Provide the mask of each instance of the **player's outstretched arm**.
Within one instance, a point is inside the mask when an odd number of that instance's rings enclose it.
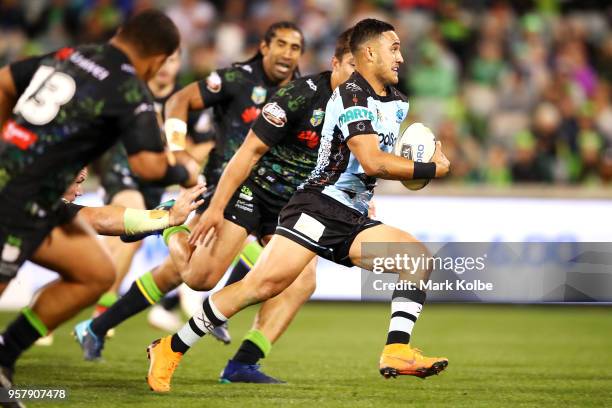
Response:
[[[436,151],[432,159],[431,163],[418,163],[405,158],[381,151],[379,147],[378,135],[373,134],[366,134],[352,137],[348,140],[347,145],[359,162],[367,175],[384,179],[395,180],[426,179],[445,177],[448,173],[450,168],[450,163],[442,151],[440,141],[436,142]]]
[[[255,165],[265,153],[269,150],[269,146],[264,143],[251,129],[247,135],[244,142],[236,152],[224,170],[217,186],[213,197],[209,206],[200,218],[198,224],[193,228],[189,238],[190,244],[203,243],[207,244],[213,237],[212,233],[205,243],[204,240],[212,229],[218,231],[223,220],[223,214],[224,210],[232,196],[240,185],[244,182]]]
[[[94,229],[98,234],[109,235],[134,234],[159,230],[184,223],[190,213],[202,204],[203,200],[198,200],[206,188],[201,184],[192,188],[181,191],[174,205],[169,211],[163,210],[148,210],[132,209],[114,205],[109,205],[101,207],[84,207],[79,213]]]

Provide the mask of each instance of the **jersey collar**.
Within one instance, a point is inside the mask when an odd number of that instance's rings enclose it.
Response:
[[[383,96],[378,95],[366,79],[358,72],[354,71],[355,72],[351,75],[351,79],[354,79],[358,84],[362,86],[362,90],[363,89],[374,98],[384,102],[391,101],[395,99],[395,95],[393,87],[386,85],[387,95]]]

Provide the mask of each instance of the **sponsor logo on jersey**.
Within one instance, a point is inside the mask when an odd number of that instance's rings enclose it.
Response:
[[[255,86],[252,91],[251,97],[252,101],[256,104],[261,104],[265,102],[267,94],[267,90],[263,87],[259,86]]]
[[[136,73],[135,68],[130,64],[125,63],[121,65],[121,70],[128,73],[135,75]]]
[[[99,65],[93,61],[87,58],[77,51],[75,51],[70,55],[69,60],[83,70],[87,72],[95,78],[101,81],[108,77],[110,73],[107,69]]]
[[[7,142],[13,144],[22,150],[26,150],[33,144],[37,141],[38,137],[36,134],[23,127],[19,125],[13,120],[9,120],[5,125],[2,134],[2,140]]]
[[[374,121],[375,118],[373,113],[368,109],[364,107],[357,106],[353,106],[346,109],[344,111],[339,117],[339,123],[340,127],[346,124],[357,121],[363,120],[367,120]]]
[[[2,261],[9,262],[15,262],[19,257],[20,253],[20,249],[22,242],[19,238],[9,235],[4,245],[1,256]]]
[[[316,127],[320,125],[323,121],[325,115],[325,111],[321,109],[315,109],[310,119],[310,124],[314,127]]]
[[[256,120],[258,117],[261,111],[258,107],[251,106],[247,108],[242,112],[241,117],[244,123],[250,123]]]
[[[206,87],[210,92],[214,93],[218,93],[221,89],[222,85],[222,81],[220,77],[216,71],[213,71],[206,79]]]
[[[396,135],[392,132],[387,133],[389,134],[380,133],[378,134],[379,138],[379,144],[382,144],[386,146],[393,146],[395,143]]]
[[[65,47],[58,50],[55,54],[55,58],[58,60],[62,61],[70,57],[74,51],[74,49],[69,47]]]
[[[143,102],[135,108],[134,113],[135,116],[141,113],[148,112],[152,112],[156,111],[154,105],[149,103]]]
[[[298,133],[297,137],[299,141],[305,142],[308,148],[313,149],[317,147],[319,143],[319,136],[316,132],[309,130],[305,131],[302,131]]]
[[[362,88],[355,83],[353,82],[347,82],[345,86],[348,91],[355,92],[362,91]]]
[[[286,124],[287,120],[286,112],[275,102],[266,104],[263,108],[262,113],[263,117],[267,122],[276,127],[282,127]]]
[[[401,123],[404,119],[404,111],[402,109],[398,109],[396,112],[396,121],[397,123]]]
[[[312,80],[313,79],[308,79],[306,82],[309,87],[314,91],[317,91],[317,87]]]
[[[240,192],[239,197],[243,200],[248,201],[252,201],[253,199],[253,195],[251,189],[246,186],[242,186]]]

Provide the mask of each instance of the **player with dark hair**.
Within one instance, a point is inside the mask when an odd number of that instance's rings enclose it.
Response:
[[[318,255],[344,265],[372,269],[373,257],[381,254],[362,253],[362,245],[371,242],[419,243],[411,234],[368,218],[367,210],[377,178],[404,180],[443,177],[449,170],[449,162],[443,154],[439,142],[432,163],[420,163],[392,154],[393,140],[399,136],[400,123],[405,119],[408,109],[408,101],[396,88],[399,66],[403,61],[400,50],[400,41],[392,26],[379,20],[368,19],[360,21],[354,28],[350,43],[356,66],[356,72],[334,91],[326,107],[317,165],[306,182],[301,186],[281,212],[276,232],[249,274],[243,279],[211,295],[204,301],[202,309],[177,333],[152,344],[149,349],[151,362],[147,379],[159,391],[168,391],[173,373],[185,352],[200,338],[247,306],[279,296],[297,280],[304,269]],[[393,293],[391,325],[380,363],[380,373],[386,377],[402,374],[423,377],[438,373],[449,363],[446,358],[427,358],[409,345],[410,335],[425,300],[425,293],[420,290],[398,290]],[[192,233],[190,240],[202,243],[216,225],[203,221],[203,226]],[[402,280],[427,279],[431,270],[421,268],[412,276],[407,271],[389,270],[399,273]]]
[[[299,59],[303,52],[303,35],[295,23],[281,22],[270,26],[260,44],[260,51],[253,59],[211,73],[205,80],[190,84],[172,96],[166,104],[166,120],[164,126],[169,143],[182,143],[186,136],[187,127],[186,122],[189,111],[212,107],[216,126],[215,145],[204,170],[207,186],[204,204],[198,210],[190,225],[194,225],[202,212],[206,209],[215,186],[225,165],[241,144],[269,97],[281,86],[286,84],[294,77]],[[164,230],[164,240],[171,243],[180,239],[177,255],[186,257],[180,262],[170,256],[158,267],[137,279],[125,295],[104,313],[92,320],[78,326],[86,328],[82,344],[85,359],[92,360],[99,358],[106,332],[128,318],[159,301],[162,296],[185,281],[195,289],[208,290],[218,282],[235,257],[243,248],[247,235],[242,226],[226,223],[234,227],[226,235],[232,244],[197,252],[191,256],[192,249],[186,244],[187,225]],[[254,263],[261,248],[255,241],[245,247],[240,258],[246,262],[237,264],[238,273],[243,275],[245,266]],[[229,339],[227,332],[221,328],[217,337],[228,343]],[[302,104],[301,99],[295,99],[293,103]],[[201,275],[207,278],[198,280]]]
[[[165,188],[155,184],[141,180],[132,172],[129,166],[127,154],[123,145],[117,144],[100,159],[98,168],[101,175],[101,184],[105,191],[104,200],[105,204],[111,204],[136,209],[145,209],[152,210],[159,205],[161,210],[167,207],[164,203],[160,204]],[[118,291],[122,281],[129,271],[132,261],[142,242],[124,243],[116,236],[104,238],[117,268],[117,276],[113,285],[97,302],[94,312],[94,317],[100,314],[113,304],[118,298]],[[175,93],[181,89],[176,80],[180,65],[180,51],[176,50],[168,59],[152,79],[148,81],[147,85],[153,96],[155,110],[162,119],[165,102]],[[189,118],[190,137],[186,146],[176,147],[185,150],[200,164],[204,161],[213,145],[211,132],[205,133],[197,132],[195,127],[202,111],[195,111]],[[131,235],[130,241],[136,240],[139,235]]]
[[[231,223],[241,227],[244,235],[252,231],[265,231],[265,235],[258,234],[265,243],[269,240],[281,209],[293,195],[297,186],[304,182],[316,164],[325,106],[334,88],[347,79],[353,73],[353,60],[348,45],[351,30],[347,30],[338,39],[337,53],[332,59],[333,70],[295,80],[280,90],[262,109],[262,114],[254,124],[243,144],[230,161],[225,169],[209,206],[194,228],[194,232],[212,227],[223,232],[224,224]],[[312,261],[304,270],[292,285],[277,297],[263,304],[255,319],[253,327],[245,337],[238,351],[221,373],[220,381],[225,383],[242,382],[275,383],[279,381],[260,372],[257,362],[268,355],[273,344],[287,328],[300,308],[310,297],[315,288],[316,281],[315,270],[316,262]],[[172,342],[170,336],[154,343],[149,350],[152,361],[167,355],[171,358],[185,349],[185,343],[190,343],[189,332],[182,331]],[[156,391],[167,391],[167,384],[156,380],[165,376],[162,372],[149,374],[149,386]],[[298,107],[291,104],[296,97],[304,102]]]
[[[120,140],[125,144],[132,170],[142,178],[158,181],[162,185],[180,183],[189,187],[197,182],[197,164],[185,156],[176,156],[183,164],[169,165],[151,99],[145,84],[178,47],[180,41],[178,30],[169,18],[159,11],[148,10],[130,19],[107,44],[81,46],[61,49],[55,53],[18,62],[0,69],[0,124],[2,128],[0,139],[0,287],[5,287],[25,261],[30,258],[54,228],[62,229],[54,241],[55,248],[41,264],[58,272],[61,278],[42,288],[31,307],[8,326],[0,338],[0,383],[4,387],[10,384],[15,362],[40,336],[56,327],[96,300],[112,283],[115,272],[111,261],[88,225],[78,215],[64,226],[62,196],[80,170]]]

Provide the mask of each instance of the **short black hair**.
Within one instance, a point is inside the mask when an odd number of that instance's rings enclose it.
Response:
[[[176,26],[170,18],[161,11],[153,9],[148,9],[130,18],[119,30],[116,37],[134,46],[139,54],[143,57],[147,57],[161,54],[169,56],[175,52],[179,47],[180,43],[180,35]]]
[[[362,44],[374,38],[379,36],[383,33],[389,31],[395,31],[395,28],[389,23],[374,19],[369,18],[360,21],[354,26],[350,41],[350,48],[352,53],[356,53],[356,52]]]
[[[288,21],[279,21],[269,26],[264,35],[263,41],[268,45],[270,44],[272,40],[276,35],[276,31],[280,29],[289,29],[295,31],[299,33],[301,38],[301,42],[302,54],[305,50],[305,42],[303,33],[299,27],[295,23]]]
[[[353,26],[340,34],[337,39],[336,44],[334,55],[340,61],[344,55],[351,52],[350,43],[351,36],[353,31]]]

